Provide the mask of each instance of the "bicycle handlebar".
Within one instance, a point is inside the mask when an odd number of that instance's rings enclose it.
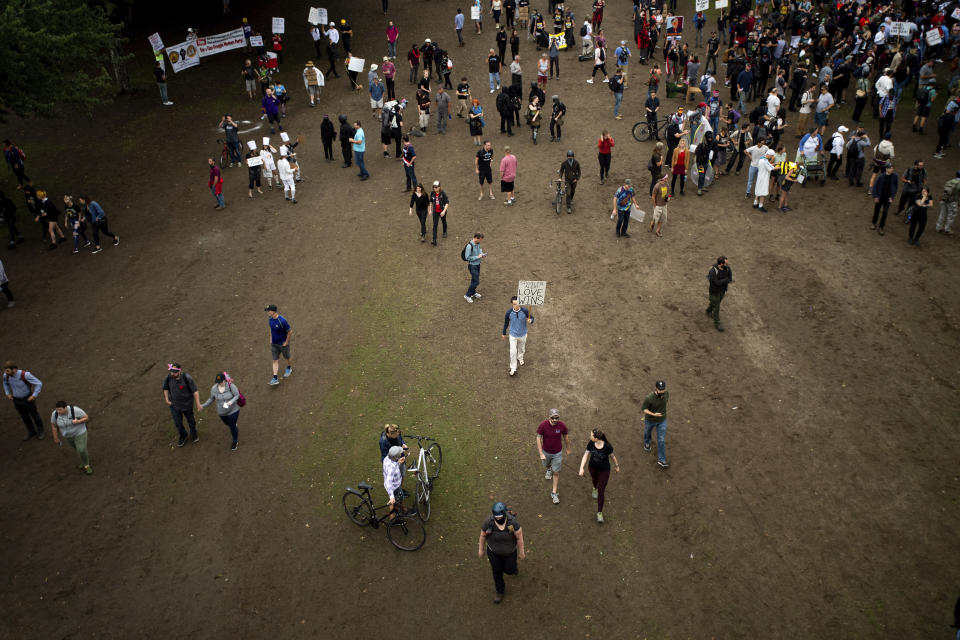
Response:
[[[402,437],[407,437],[418,440],[418,442],[422,440],[431,441],[437,442],[436,439],[426,436],[422,436],[411,434],[404,433]]]

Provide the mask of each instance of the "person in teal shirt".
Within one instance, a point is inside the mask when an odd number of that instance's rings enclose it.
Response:
[[[359,120],[354,122],[354,135],[348,140],[352,145],[352,149],[356,163],[361,172],[357,175],[363,180],[369,179],[369,174],[365,167],[364,161],[365,143],[365,135]]]

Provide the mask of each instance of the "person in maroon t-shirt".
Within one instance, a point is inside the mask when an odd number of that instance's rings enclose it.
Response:
[[[537,445],[541,462],[546,468],[545,479],[553,479],[551,497],[554,504],[559,504],[558,484],[559,474],[561,470],[564,448],[569,452],[568,430],[565,424],[559,420],[559,413],[557,409],[550,409],[549,418],[540,423],[537,430]]]

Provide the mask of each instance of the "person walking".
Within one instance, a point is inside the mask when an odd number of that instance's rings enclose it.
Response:
[[[328,114],[324,114],[320,129],[320,134],[323,147],[325,161],[331,161],[334,159],[333,152],[333,143],[336,138],[336,132],[333,124],[330,120]]]
[[[587,81],[588,84],[594,84],[594,78],[599,70],[603,75],[604,82],[608,84],[609,80],[605,64],[606,56],[604,43],[598,39],[594,50],[594,64],[591,76]]]
[[[492,514],[482,523],[478,546],[478,558],[482,559],[486,554],[491,566],[495,587],[494,603],[498,604],[502,601],[505,591],[504,574],[515,576],[518,570],[517,561],[525,559],[525,553],[522,529],[514,514],[510,513],[503,502],[496,502],[492,508]]]
[[[709,283],[709,305],[706,311],[707,316],[712,318],[717,331],[723,332],[724,328],[720,322],[720,305],[729,285],[733,281],[732,272],[727,259],[725,256],[720,256],[717,260],[715,265],[711,267],[707,276]]]
[[[495,105],[500,118],[500,134],[505,133],[511,137],[514,135],[512,130],[513,116],[512,100],[509,87],[504,87],[497,96]],[[462,117],[458,107],[458,117]],[[465,100],[458,100],[462,105]],[[460,87],[465,86],[462,82]]]
[[[25,173],[25,154],[22,148],[15,145],[8,139],[3,139],[3,151],[5,160],[11,168],[18,182],[17,190],[22,190],[24,181],[30,182],[30,178]]]
[[[581,176],[581,168],[573,150],[568,150],[566,154],[566,159],[561,165],[558,171],[560,178],[565,180],[567,197],[566,202],[566,209],[568,214],[572,213],[572,206],[577,184]]]
[[[919,240],[923,233],[927,224],[928,214],[928,209],[933,206],[934,202],[927,187],[923,187],[920,192],[912,207],[908,212],[909,229],[908,234],[908,244],[915,246],[919,246]]]
[[[13,308],[15,305],[15,299],[9,287],[9,281],[2,262],[0,262],[0,292],[2,292],[7,299],[7,308]]]
[[[557,141],[558,143],[562,138],[562,127],[564,122],[564,118],[566,114],[566,106],[560,100],[559,95],[552,95],[552,111],[549,128],[551,137],[550,138],[551,142]]]
[[[665,450],[665,439],[667,427],[667,405],[669,398],[669,393],[666,389],[665,381],[659,379],[655,384],[655,390],[646,396],[641,407],[644,421],[643,442],[643,448],[645,452],[651,451],[651,433],[656,432],[658,464],[663,470],[670,466],[666,459]]]
[[[463,48],[464,44],[462,34],[465,18],[462,12],[462,9],[458,8],[454,18],[454,25],[458,40],[458,46]]]
[[[611,469],[610,461],[612,458],[617,474],[620,470],[620,466],[614,453],[614,449],[603,432],[598,428],[593,429],[579,468],[579,476],[584,476],[584,467],[589,459],[589,471],[593,486],[592,498],[597,499],[597,523],[604,523],[603,511],[605,500],[605,489],[608,482]]]
[[[16,245],[24,243],[24,238],[17,226],[17,217],[16,213],[17,209],[15,203],[2,191],[0,191],[0,215],[7,226],[8,230],[8,249],[15,249]]]
[[[665,145],[663,141],[658,141],[655,145],[648,163],[647,168],[651,177],[649,195],[653,196],[654,188],[662,178],[666,179],[666,175],[663,170],[664,157],[665,149]]]
[[[85,210],[86,218],[90,221],[93,233],[94,249],[92,253],[95,254],[102,251],[100,240],[100,233],[113,239],[114,246],[118,245],[120,241],[119,236],[110,231],[106,214],[98,202],[91,199],[87,194],[78,198],[81,208]]]
[[[449,200],[447,195],[442,189],[439,181],[434,181],[432,186],[431,201],[430,207],[431,207],[433,223],[432,230],[432,245],[437,246],[437,231],[438,223],[442,223],[442,237],[447,238],[447,223],[446,216],[448,212],[449,204]]]
[[[167,80],[162,61],[157,61],[155,64],[154,70],[155,81],[161,96],[161,102],[163,106],[172,106],[174,103],[170,101],[168,95]]]
[[[662,226],[666,222],[668,215],[668,203],[670,198],[667,185],[667,177],[665,173],[664,175],[659,176],[651,191],[651,200],[653,204],[653,211],[649,231],[653,232],[656,226],[656,235],[662,238]]]
[[[613,200],[613,210],[611,214],[611,219],[613,219],[615,214],[617,219],[616,226],[616,237],[631,238],[627,231],[630,219],[631,207],[638,207],[635,191],[632,186],[632,181],[629,179],[625,179],[621,187],[615,192]]]
[[[363,182],[370,177],[364,165],[365,141],[365,137],[360,120],[354,122],[352,135],[348,141],[352,146],[352,151],[356,161],[360,173],[357,174]]]
[[[884,228],[889,209],[896,195],[899,180],[892,163],[888,163],[883,174],[879,174],[872,187],[871,192],[874,202],[874,211],[872,219],[871,229],[876,231],[881,236],[885,234]]]
[[[528,125],[530,126],[533,143],[536,146],[539,129],[542,123],[542,108],[539,101],[539,96],[533,96],[528,108],[526,119]]]
[[[209,171],[208,186],[216,201],[215,210],[221,210],[225,208],[224,198],[222,190],[223,180],[220,170],[211,156],[208,160]]]
[[[314,107],[321,94],[324,83],[324,77],[321,71],[314,65],[313,61],[308,60],[305,65],[302,74],[306,91],[307,91],[309,99],[309,106]]]
[[[403,149],[401,154],[401,158],[406,178],[406,185],[405,192],[410,192],[418,183],[415,172],[416,153],[415,149],[410,140],[409,135],[403,135]]]
[[[468,262],[468,270],[471,278],[470,283],[464,297],[467,302],[473,304],[474,298],[479,299],[483,297],[476,291],[479,284],[480,268],[482,260],[487,256],[480,246],[480,241],[484,238],[483,234],[479,232],[475,232],[472,239],[464,248],[462,252],[463,259]]]
[[[534,318],[529,308],[522,307],[518,302],[518,298],[515,294],[511,299],[511,307],[505,314],[502,336],[503,341],[507,339],[509,330],[509,375],[514,376],[517,370],[517,365],[523,366],[528,327],[534,322]]]
[[[268,324],[271,336],[272,377],[269,383],[272,386],[278,385],[279,361],[281,353],[288,363],[284,372],[284,378],[288,378],[292,373],[292,361],[289,344],[292,333],[292,327],[285,318],[278,314],[278,307],[274,304],[270,304],[264,308],[268,315]]]
[[[938,218],[936,224],[936,231],[939,233],[944,233],[948,236],[952,235],[952,225],[957,215],[958,205],[960,201],[960,171],[957,171],[955,177],[948,181],[944,184],[943,194],[941,199]]]
[[[211,389],[209,398],[201,405],[204,409],[215,402],[217,413],[223,423],[229,428],[232,441],[230,450],[235,451],[238,447],[238,431],[237,424],[239,416],[242,396],[234,383],[225,372],[217,373]]]
[[[399,31],[392,21],[389,21],[385,32],[387,41],[387,56],[391,58],[396,58],[396,45],[399,35]]]
[[[492,187],[492,163],[493,155],[492,144],[488,141],[484,141],[480,150],[477,151],[475,158],[475,172],[478,176],[480,189],[478,200],[482,202],[484,193],[483,188],[485,182],[487,183],[490,200],[495,200]]]
[[[72,234],[73,240],[73,254],[78,254],[80,247],[80,240],[82,237],[85,248],[91,244],[86,235],[86,226],[85,214],[82,208],[74,203],[73,197],[65,194],[63,198],[64,202],[65,226]]]
[[[165,379],[162,388],[165,402],[169,406],[174,424],[178,432],[179,436],[177,447],[183,447],[187,440],[187,432],[182,424],[185,417],[194,443],[199,441],[199,436],[193,411],[195,407],[198,412],[202,411],[197,384],[190,375],[183,371],[179,363],[168,364],[168,374]]]
[[[51,427],[52,437],[57,446],[62,446],[62,440],[66,440],[68,444],[76,451],[80,460],[80,467],[88,476],[93,473],[89,458],[87,447],[88,429],[87,425],[89,417],[82,409],[73,405],[68,405],[64,400],[58,400],[55,405],[55,409],[51,416]]]
[[[411,196],[408,215],[412,216],[415,210],[418,219],[420,223],[420,241],[425,243],[427,211],[430,203],[430,198],[424,191],[423,185],[419,183],[415,183],[415,188]]]
[[[487,60],[488,65],[489,87],[491,95],[497,90],[500,90],[501,84],[500,74],[502,66],[502,61],[495,51],[496,50],[490,48]]]
[[[515,182],[517,174],[517,168],[518,164],[516,156],[512,154],[510,146],[504,146],[504,155],[500,163],[500,173],[501,185],[500,187],[501,193],[507,193],[507,198],[503,205],[510,206],[516,202],[515,193]]]
[[[568,428],[560,419],[558,409],[550,409],[549,417],[538,425],[537,432],[537,446],[540,459],[545,469],[545,479],[552,480],[551,500],[555,504],[559,504],[558,482],[562,466],[564,451],[569,452]]]
[[[445,134],[448,122],[451,118],[450,109],[450,96],[442,86],[438,88],[436,97],[437,119],[437,134]]]
[[[257,150],[255,141],[250,140],[247,144],[249,151],[246,153],[245,157],[248,162],[248,197],[253,199],[253,189],[256,188],[258,193],[262,194],[261,184],[262,166],[262,158],[259,164],[251,165],[249,163],[250,159],[256,158],[260,159],[260,155]]]
[[[615,145],[614,139],[607,130],[603,130],[601,136],[598,140],[597,144],[598,154],[598,161],[600,169],[600,185],[604,185],[605,179],[609,176],[612,154],[612,149]]]
[[[481,138],[485,124],[482,107],[480,106],[479,99],[472,99],[472,105],[468,113],[469,132],[477,146],[481,146]]]
[[[675,194],[676,183],[679,177],[680,183],[680,194],[684,196],[684,190],[688,169],[691,162],[691,155],[688,149],[686,137],[680,138],[678,146],[674,149],[671,162],[671,199]]]
[[[278,174],[284,190],[284,199],[292,204],[297,204],[296,196],[295,171],[296,162],[292,158],[286,155],[281,155],[280,159],[277,163]]]
[[[43,424],[37,409],[35,401],[43,387],[43,383],[29,371],[19,369],[16,361],[8,360],[3,366],[2,386],[7,398],[11,400],[24,423],[28,433],[22,440],[26,441],[34,437],[40,440],[44,438]]]

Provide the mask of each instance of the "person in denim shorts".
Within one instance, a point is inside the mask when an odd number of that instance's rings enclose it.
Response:
[[[552,486],[551,497],[554,504],[559,504],[558,482],[561,469],[564,449],[569,450],[568,431],[566,426],[559,418],[559,413],[557,409],[551,409],[547,420],[541,422],[537,430],[537,445],[541,461],[545,468],[545,479],[552,479]]]

